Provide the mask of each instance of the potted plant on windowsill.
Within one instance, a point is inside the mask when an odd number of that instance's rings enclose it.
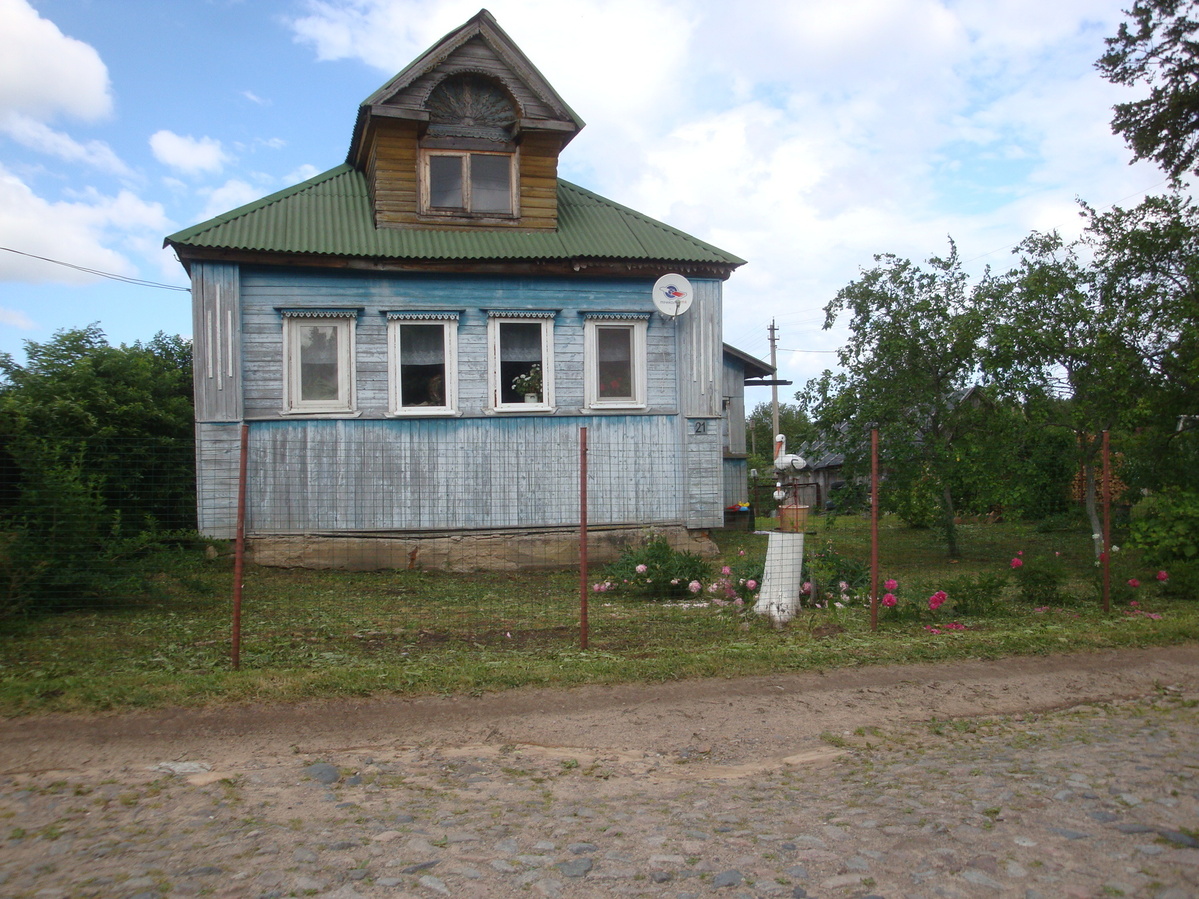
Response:
[[[534,364],[529,371],[515,377],[512,382],[512,388],[519,395],[523,395],[525,403],[540,403],[542,390],[542,370],[540,364]]]

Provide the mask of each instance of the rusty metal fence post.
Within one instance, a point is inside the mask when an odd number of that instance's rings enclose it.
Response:
[[[587,480],[588,476],[587,457],[587,427],[583,425],[580,429],[579,448],[580,455],[579,514],[580,519],[579,536],[580,593],[580,648],[586,651],[589,641],[588,612],[588,554],[587,550],[588,536],[588,501]]]

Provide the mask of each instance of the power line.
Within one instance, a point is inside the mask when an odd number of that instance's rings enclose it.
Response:
[[[190,288],[160,283],[142,279],[133,278],[90,268],[17,250],[9,247],[0,247],[0,249],[15,254],[59,265],[78,271],[132,285],[152,288],[186,292],[190,293]]]

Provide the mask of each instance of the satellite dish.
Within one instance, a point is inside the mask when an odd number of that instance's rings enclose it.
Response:
[[[675,318],[688,310],[694,301],[694,291],[692,286],[686,278],[678,274],[669,273],[659,278],[652,289],[652,298],[656,308],[664,315],[670,318]]]

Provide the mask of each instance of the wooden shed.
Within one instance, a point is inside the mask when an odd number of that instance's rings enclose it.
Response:
[[[369,567],[415,564],[455,568],[570,564],[575,545],[561,537],[579,522],[578,435],[583,424],[589,433],[589,518],[613,549],[633,531],[655,526],[680,543],[721,523],[728,497],[744,489],[727,470],[744,451],[743,377],[770,372],[769,366],[722,344],[722,284],[744,260],[557,177],[557,157],[583,124],[485,9],[432,47],[360,105],[346,162],[316,177],[166,238],[192,277],[200,530],[211,537],[233,536],[241,424],[249,423],[248,531],[260,563]],[[682,315],[664,315],[654,306],[654,285],[668,272],[685,278],[690,308]]]

